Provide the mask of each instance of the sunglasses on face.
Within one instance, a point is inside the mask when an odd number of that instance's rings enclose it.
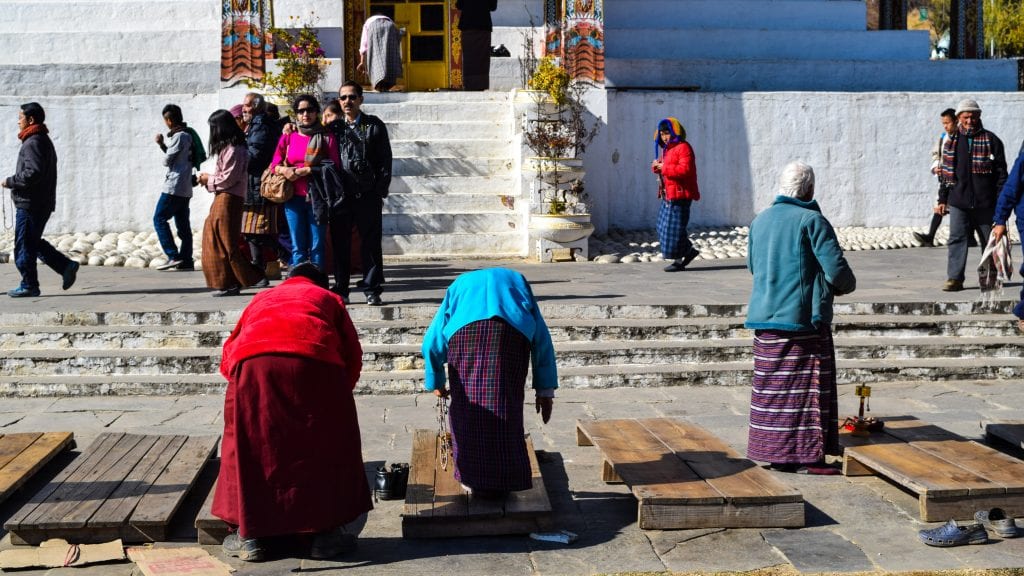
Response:
[[[338,97],[339,102],[340,101],[356,100],[360,97],[359,96],[355,94],[343,94]]]
[[[317,110],[313,108],[309,107],[305,107],[307,108],[302,108],[296,109],[296,114],[300,115],[307,114],[316,114]]]

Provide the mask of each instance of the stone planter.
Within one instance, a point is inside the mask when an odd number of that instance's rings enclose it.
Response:
[[[531,214],[528,228],[531,238],[536,240],[536,254],[540,262],[552,262],[562,260],[579,260],[586,261],[588,256],[587,238],[593,233],[595,228],[591,221],[590,214]]]

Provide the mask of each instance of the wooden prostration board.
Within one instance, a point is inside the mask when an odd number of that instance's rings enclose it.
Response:
[[[46,539],[61,538],[73,544],[102,542],[120,538],[127,543],[165,540],[168,524],[194,483],[197,475],[216,448],[219,436],[163,436],[104,433],[4,524],[14,543],[36,545]]]
[[[1011,421],[1007,422],[990,423],[986,425],[986,435],[989,440],[996,439],[1011,445],[1019,449],[1024,450],[1024,421]]]
[[[436,430],[418,429],[414,432],[410,473],[402,521],[403,538],[427,538],[519,534],[550,529],[551,507],[531,439],[526,435],[527,450],[531,466],[532,488],[522,492],[513,492],[503,501],[475,498],[465,492],[454,476],[454,463],[448,463],[447,468],[442,468]]]
[[[603,479],[608,482],[624,482],[638,500],[638,522],[641,529],[735,528],[744,527],[802,527],[804,523],[804,501],[799,492],[779,482],[772,475],[736,453],[732,448],[699,426],[672,419],[619,419],[594,421],[577,421],[577,441],[579,445],[595,445],[604,457]]]
[[[918,495],[920,518],[925,521],[938,521],[951,519],[970,520],[976,510],[1001,507],[1010,515],[1017,516],[1024,514],[1024,462],[938,427],[909,416],[885,418],[885,431],[866,437],[855,437],[844,433],[839,437],[844,447],[844,474],[849,476],[881,475]]]
[[[60,452],[74,447],[73,432],[53,432],[43,433],[33,432],[31,433],[17,433],[0,435],[0,503],[7,498]]]

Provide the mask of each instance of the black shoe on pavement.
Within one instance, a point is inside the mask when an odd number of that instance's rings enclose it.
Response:
[[[241,288],[237,286],[229,288],[223,289],[212,292],[211,296],[215,297],[219,297],[236,296],[240,294]]]
[[[696,248],[691,248],[690,252],[682,260],[681,265],[685,270],[685,267],[689,265],[692,261],[698,257],[700,253]]]
[[[383,303],[380,295],[375,294],[371,294],[367,296],[367,304],[371,306],[381,306]]]
[[[63,290],[67,290],[73,286],[76,281],[80,266],[79,262],[71,261],[65,269],[62,275],[63,282],[62,285]]]
[[[913,232],[913,237],[924,247],[934,247],[934,241],[933,237],[919,232]]]

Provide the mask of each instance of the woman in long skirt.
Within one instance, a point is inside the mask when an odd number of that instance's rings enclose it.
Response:
[[[655,136],[655,159],[652,163],[652,171],[659,177],[659,198],[663,199],[658,218],[657,228],[663,259],[673,261],[664,270],[670,272],[682,271],[700,254],[688,237],[688,227],[692,202],[700,199],[694,151],[686,139],[685,129],[677,119],[670,117],[660,121]],[[663,150],[660,160],[657,154]]]
[[[423,354],[426,365],[426,388],[439,397],[451,397],[450,418],[455,476],[473,495],[485,498],[502,498],[510,492],[531,489],[531,472],[524,436],[523,408],[527,375],[532,360],[535,406],[545,424],[549,421],[557,378],[554,353],[550,335],[528,283],[520,273],[505,269],[487,269],[462,274],[452,283],[424,339]],[[448,368],[446,389],[445,363]]]

